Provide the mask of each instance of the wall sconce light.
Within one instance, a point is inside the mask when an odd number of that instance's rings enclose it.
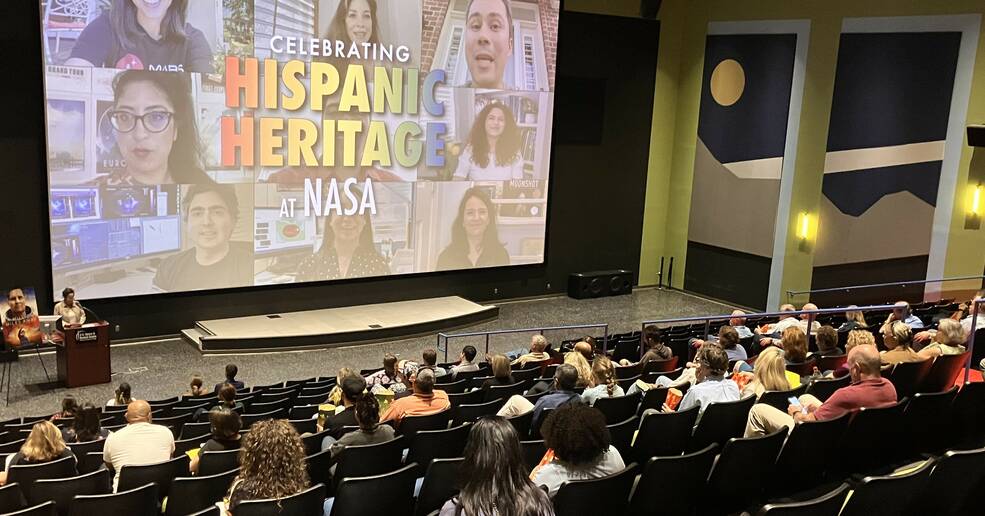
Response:
[[[801,212],[798,219],[796,231],[796,235],[800,242],[799,247],[801,251],[806,252],[810,251],[810,242],[813,222],[812,217],[808,212]]]
[[[981,227],[982,216],[985,203],[985,192],[982,191],[985,189],[981,183],[969,186],[969,208],[965,220],[965,229],[971,229],[976,230]]]

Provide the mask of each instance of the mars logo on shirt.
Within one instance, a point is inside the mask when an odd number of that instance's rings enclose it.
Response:
[[[116,69],[133,69],[140,70],[144,69],[143,63],[140,58],[135,55],[131,53],[125,55],[116,62]]]

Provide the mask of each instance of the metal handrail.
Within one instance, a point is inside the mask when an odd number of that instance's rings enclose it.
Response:
[[[599,323],[595,324],[588,324],[514,329],[482,331],[447,334],[442,332],[437,333],[437,346],[438,350],[442,350],[442,340],[446,344],[443,348],[446,363],[448,359],[448,348],[447,343],[449,339],[480,336],[485,336],[485,351],[488,355],[489,349],[489,340],[490,336],[504,334],[538,332],[541,336],[546,331],[554,331],[569,330],[591,328],[602,328],[604,332],[603,339],[603,351],[607,351],[607,343],[609,339],[609,323]]]
[[[985,279],[985,275],[979,275],[975,276],[963,276],[926,280],[918,280],[856,285],[797,291],[786,290],[788,298],[802,294],[808,294],[824,292],[847,291],[862,289],[883,287],[896,286],[903,286],[933,283],[937,283],[975,279]]]

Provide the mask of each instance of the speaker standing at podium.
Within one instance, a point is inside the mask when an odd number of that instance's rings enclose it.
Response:
[[[37,344],[41,343],[42,335],[40,330],[41,324],[38,317],[27,304],[26,297],[22,288],[15,288],[8,291],[7,298],[9,308],[3,315],[3,334],[5,346],[14,348],[19,347],[24,343],[30,343]]]
[[[54,305],[53,314],[61,317],[63,325],[80,325],[86,323],[85,311],[81,305],[75,299],[75,291],[71,288],[66,288],[62,291],[63,300]]]

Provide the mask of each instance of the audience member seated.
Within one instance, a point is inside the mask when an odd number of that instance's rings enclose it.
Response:
[[[396,371],[398,359],[393,353],[385,353],[383,360],[383,369],[368,376],[365,379],[368,390],[378,385],[382,387],[387,387],[397,380],[397,371]]]
[[[848,333],[845,352],[848,353],[855,347],[861,345],[869,345],[876,347],[874,336],[869,330],[853,330]],[[825,376],[840,378],[848,375],[850,369],[847,363],[831,372],[824,372]]]
[[[746,325],[745,311],[736,309],[732,312],[732,316],[729,320],[729,325],[733,327],[737,332],[740,338],[743,339],[751,338],[753,336],[753,332]]]
[[[333,457],[350,445],[366,445],[383,443],[394,439],[395,433],[391,426],[380,424],[379,404],[375,396],[366,395],[359,397],[354,406],[353,411],[359,430],[349,432],[336,439],[332,437],[326,437],[322,444],[322,450],[330,449]]]
[[[695,406],[699,406],[699,418],[710,403],[735,401],[740,399],[740,392],[736,383],[724,376],[727,370],[729,361],[725,352],[721,347],[713,344],[707,344],[701,347],[705,351],[696,357],[695,383],[685,394],[676,410],[686,410]],[[674,409],[664,404],[663,412],[673,412]]]
[[[845,353],[838,347],[838,333],[832,326],[824,325],[819,328],[815,335],[816,342],[818,349],[816,355],[822,357],[841,355]]]
[[[697,362],[703,355],[713,348],[721,348],[717,343],[708,342],[701,346],[697,351],[694,360],[685,364],[685,367],[681,374],[675,379],[662,375],[657,378],[654,384],[650,384],[654,387],[677,388],[686,385],[692,385],[696,383],[696,373],[698,366]],[[635,382],[628,390],[626,394],[631,395],[636,393],[640,390]]]
[[[338,406],[342,404],[343,395],[342,386],[344,379],[349,376],[359,376],[359,371],[347,367],[339,368],[336,378],[336,383],[329,392],[328,398],[328,402],[334,405]],[[365,379],[363,379],[364,385],[365,383]]]
[[[819,329],[821,325],[816,319],[817,315],[809,313],[803,313],[799,315],[798,327],[806,333],[814,333]],[[814,303],[807,303],[802,306],[801,311],[815,311],[820,308]],[[808,322],[810,320],[810,328],[808,331]]]
[[[241,413],[244,409],[244,405],[240,402],[236,401],[236,388],[231,384],[223,384],[220,388],[217,395],[218,403],[211,407],[207,411],[203,408],[197,410],[193,418],[198,421],[206,420],[208,417],[207,412],[225,409],[236,411]]]
[[[481,390],[487,390],[492,386],[500,386],[511,385],[516,383],[512,375],[510,360],[505,355],[497,354],[490,358],[493,378],[486,379],[481,386]]]
[[[547,347],[548,343],[545,337],[539,334],[536,334],[532,336],[529,348],[529,353],[522,355],[513,361],[511,365],[516,365],[521,367],[525,365],[529,362],[537,362],[549,359],[549,355],[545,351]]]
[[[233,386],[236,391],[246,388],[245,383],[236,379],[236,375],[238,374],[238,367],[234,364],[229,363],[225,367],[225,381],[216,384],[213,392],[218,392],[225,383]]]
[[[616,374],[614,367],[610,359],[604,356],[597,356],[592,363],[593,380],[594,386],[586,389],[582,394],[582,402],[589,405],[593,405],[598,398],[616,397],[624,395],[623,389],[617,384]]]
[[[788,327],[797,327],[800,320],[793,315],[781,315],[778,323],[769,324],[759,327],[754,330],[754,335],[752,340],[751,347],[747,352],[752,356],[757,355],[763,349],[771,345],[777,345],[782,334]],[[796,311],[796,308],[790,304],[783,304],[780,308],[780,312],[791,312]]]
[[[431,368],[435,373],[437,379],[448,374],[448,371],[444,368],[436,365],[437,357],[437,351],[433,348],[428,348],[422,351],[423,366]]]
[[[638,363],[646,364],[651,361],[658,361],[672,358],[673,354],[673,350],[665,344],[665,336],[661,330],[655,325],[649,325],[644,328],[643,335],[643,339],[646,350]],[[622,359],[619,364],[625,366],[631,365],[630,360]]]
[[[905,323],[898,321],[882,326],[884,346],[888,349],[882,352],[881,357],[883,366],[889,366],[901,363],[921,362],[926,359],[912,349],[912,336],[911,327]]]
[[[553,516],[554,510],[548,495],[530,480],[517,433],[513,426],[504,417],[489,417],[479,418],[470,430],[459,477],[462,481],[459,494],[444,504],[438,516],[482,515]]]
[[[108,430],[101,428],[100,418],[101,414],[98,408],[90,402],[86,402],[81,406],[76,415],[71,427],[66,428],[61,431],[63,439],[66,443],[76,443],[93,441],[107,438],[110,432]]]
[[[413,394],[406,397],[394,400],[380,419],[385,422],[392,421],[398,426],[405,416],[413,416],[434,414],[450,407],[449,398],[444,390],[434,389],[435,377],[434,372],[429,369],[422,369],[409,376]]]
[[[182,397],[196,397],[205,395],[210,393],[203,387],[203,379],[197,375],[192,377],[189,385],[189,389],[183,393],[182,392]]]
[[[923,329],[924,325],[921,319],[912,313],[909,303],[905,301],[899,301],[895,303],[895,307],[888,317],[883,326],[884,328],[894,322],[901,322],[911,328],[911,330]]]
[[[860,311],[856,305],[850,305],[845,313],[846,322],[839,326],[837,330],[839,332],[846,332],[861,329],[867,329],[868,325],[864,317],[864,314]]]
[[[537,428],[544,409],[553,409],[572,402],[580,402],[580,396],[575,390],[578,379],[578,372],[574,366],[566,363],[561,365],[556,369],[553,384],[548,393],[538,398],[535,405],[522,396],[518,395],[511,396],[504,405],[497,413],[498,416],[513,417],[533,411],[532,422],[532,427]]]
[[[729,361],[747,360],[748,356],[746,350],[739,342],[740,338],[738,332],[731,326],[726,325],[720,328],[718,335],[718,342],[725,352]]]
[[[962,303],[959,309],[960,313],[955,315],[960,318],[960,322],[966,334],[970,337],[972,331],[973,305],[975,301],[979,301],[985,299],[985,289],[977,291],[972,299],[966,303]],[[977,320],[975,327],[975,331],[985,328],[985,304],[979,304],[979,310]]]
[[[798,364],[807,361],[808,341],[807,335],[800,327],[792,327],[784,330],[782,337],[778,342],[774,340],[774,344],[778,345],[784,350],[784,354],[787,364]]]
[[[237,506],[244,501],[262,499],[283,498],[297,494],[308,488],[310,483],[306,468],[304,445],[295,428],[286,419],[265,420],[254,423],[243,440],[240,456],[240,469],[230,488],[226,510],[230,516],[235,514]]]
[[[341,406],[345,407],[341,412],[337,412],[333,415],[327,417],[324,422],[323,427],[329,432],[329,436],[336,440],[342,437],[344,427],[357,425],[355,410],[355,403],[366,394],[366,383],[364,379],[357,374],[352,374],[341,379],[342,391]]]
[[[573,348],[572,351],[581,355],[585,359],[585,363],[589,365],[594,358],[594,349],[593,345],[583,340],[576,343]]]
[[[931,343],[921,349],[918,353],[919,356],[929,359],[944,355],[959,355],[966,351],[964,344],[967,340],[967,336],[960,322],[950,319],[943,319],[938,322],[938,327],[932,338]]]
[[[568,404],[553,411],[544,421],[541,431],[547,448],[553,451],[554,459],[537,469],[530,476],[535,485],[546,487],[550,496],[554,496],[564,482],[572,480],[600,478],[617,473],[625,468],[625,464],[619,452],[611,443],[611,437],[607,428],[605,419],[601,412],[580,404]]]
[[[69,394],[63,398],[61,405],[61,410],[50,418],[51,421],[56,421],[60,419],[71,418],[75,418],[79,407],[77,401],[73,395]]]
[[[131,394],[131,388],[130,384],[126,382],[121,382],[115,392],[114,397],[106,402],[106,406],[128,406],[133,400]]]
[[[470,345],[465,345],[461,352],[458,364],[450,368],[450,372],[453,379],[460,372],[464,372],[479,371],[479,365],[475,361],[478,352],[475,347]]]
[[[577,382],[574,388],[579,388],[584,389],[594,386],[594,378],[590,364],[581,353],[573,349],[564,355],[563,363],[574,367],[577,372],[578,376]],[[526,392],[526,394],[538,394],[552,390],[555,386],[554,382],[548,382],[542,381],[537,383]]]
[[[784,351],[776,347],[769,347],[761,352],[755,362],[753,373],[743,372],[737,374],[747,376],[749,380],[741,390],[741,398],[750,395],[755,395],[757,399],[766,391],[783,391],[791,389],[791,380],[788,375],[792,375],[796,380],[797,387],[801,383],[798,374],[787,372],[784,357]]]
[[[44,463],[67,457],[74,457],[73,453],[65,444],[57,427],[49,421],[41,421],[34,424],[30,433],[18,452],[8,459],[4,471],[0,472],[0,485],[6,485],[10,466],[36,464]]]
[[[174,440],[172,432],[166,427],[152,424],[151,407],[145,400],[135,400],[128,405],[126,413],[127,426],[109,435],[104,445],[103,458],[107,466],[115,471],[113,487],[115,493],[119,479],[119,473],[122,466],[131,465],[146,465],[160,462],[170,459],[174,449]]]
[[[757,404],[750,410],[744,435],[748,437],[765,435],[776,431],[783,427],[791,430],[797,421],[821,421],[831,419],[863,407],[877,408],[891,405],[897,403],[897,395],[893,384],[881,376],[881,363],[879,351],[872,345],[857,345],[850,350],[847,357],[852,383],[836,391],[823,403],[814,396],[807,394],[800,396],[798,405],[790,405],[786,413],[766,404]]]
[[[201,446],[199,454],[192,457],[189,466],[190,473],[198,474],[199,461],[202,452],[224,451],[238,449],[241,444],[241,437],[240,433],[242,422],[239,414],[229,409],[224,408],[217,410],[210,411],[209,418],[211,425],[211,438]]]

